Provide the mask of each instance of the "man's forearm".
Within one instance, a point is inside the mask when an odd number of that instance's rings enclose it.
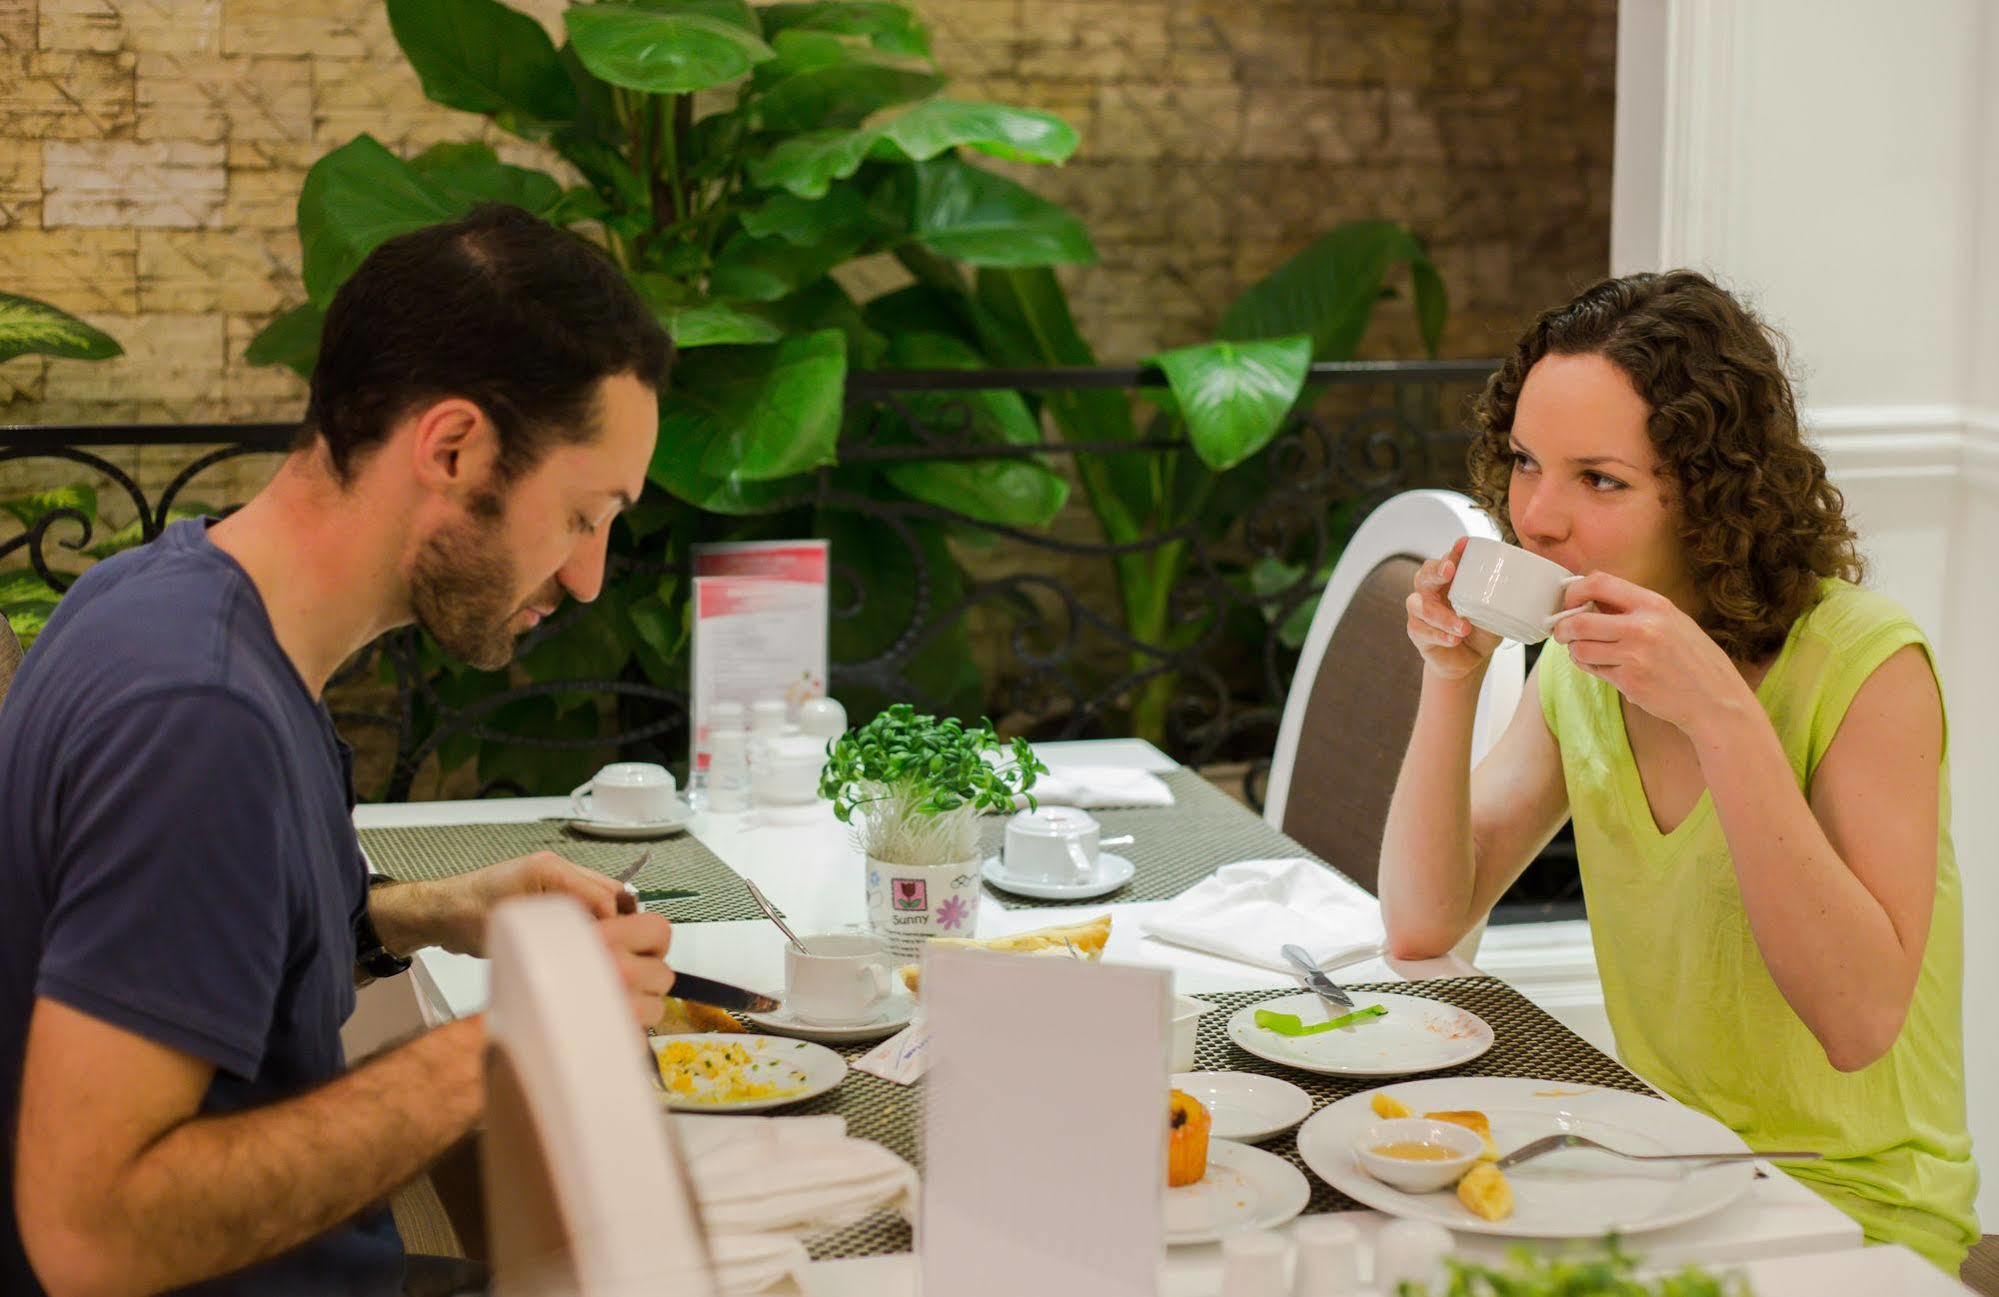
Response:
[[[405,957],[424,947],[439,946],[454,950],[464,949],[464,900],[458,889],[447,882],[409,882],[372,888],[368,896],[369,916],[384,946],[393,953]]]
[[[107,1272],[119,1276],[102,1291],[147,1293],[192,1283],[268,1259],[325,1233],[410,1180],[473,1126],[483,1108],[484,1019],[472,1018],[440,1027],[318,1089],[278,1104],[233,1115],[197,1118],[178,1127],[148,1149],[118,1182],[96,1243]]]

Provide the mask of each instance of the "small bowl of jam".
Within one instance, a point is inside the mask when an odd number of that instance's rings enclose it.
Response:
[[[1438,1120],[1412,1117],[1381,1121],[1368,1128],[1354,1148],[1358,1162],[1372,1177],[1409,1194],[1429,1192],[1452,1186],[1477,1161],[1484,1148],[1479,1135],[1467,1128]]]

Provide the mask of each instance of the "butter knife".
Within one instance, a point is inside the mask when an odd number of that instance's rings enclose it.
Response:
[[[1281,955],[1296,968],[1300,979],[1306,987],[1330,1003],[1346,1011],[1353,1011],[1356,1006],[1350,997],[1326,975],[1302,948],[1294,944],[1286,944],[1281,949]]]
[[[676,970],[673,984],[669,994],[674,997],[735,1012],[764,1013],[776,1012],[781,1003],[778,999],[727,983]]]

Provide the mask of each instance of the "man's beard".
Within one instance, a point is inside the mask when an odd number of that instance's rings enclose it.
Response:
[[[483,511],[475,509],[473,519],[440,528],[420,546],[412,566],[411,599],[415,620],[449,656],[485,671],[507,667],[514,657],[516,637],[507,625],[524,605],[512,603],[512,591],[518,588],[515,569],[504,550],[497,512],[482,524]]]

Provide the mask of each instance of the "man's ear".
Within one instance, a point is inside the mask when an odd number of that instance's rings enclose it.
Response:
[[[411,465],[416,481],[428,491],[463,503],[487,489],[498,468],[501,448],[498,429],[477,403],[454,396],[434,402],[412,414]]]

